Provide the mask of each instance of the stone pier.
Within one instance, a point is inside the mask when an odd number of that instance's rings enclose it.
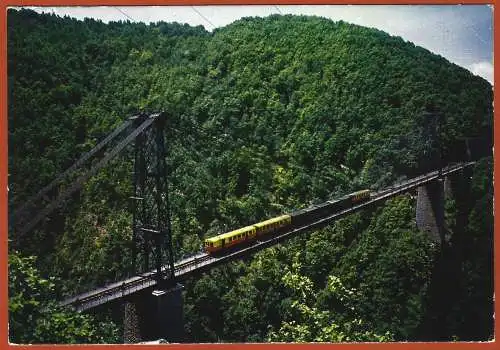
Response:
[[[444,222],[444,180],[439,179],[418,188],[416,215],[416,222],[419,229],[428,233],[432,240],[439,244],[443,244],[445,231]]]
[[[173,287],[154,290],[136,294],[130,299],[125,301],[124,314],[124,343],[135,343],[160,339],[164,339],[171,343],[181,342],[183,338],[183,311],[182,286],[178,284]]]
[[[469,199],[470,191],[470,181],[472,174],[472,168],[466,168],[461,171],[441,179],[432,182],[418,188],[416,216],[417,227],[421,230],[427,232],[434,241],[441,244],[449,241],[452,237],[445,237],[446,232],[453,232],[460,235],[467,225],[468,221],[467,213],[470,211],[470,203]],[[452,227],[446,227],[445,216],[445,200],[454,200],[456,211],[454,215],[456,220]]]

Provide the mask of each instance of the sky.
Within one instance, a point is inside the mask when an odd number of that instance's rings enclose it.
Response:
[[[295,6],[273,5],[253,6],[233,5],[231,6],[153,6],[148,7],[138,6],[78,7],[29,7],[38,12],[49,12],[62,16],[66,15],[79,19],[87,17],[99,19],[104,22],[124,20],[147,23],[160,21],[185,23],[204,26],[209,31],[229,24],[242,17],[256,16],[263,17],[273,14],[315,15],[329,18],[335,21],[341,20],[368,27],[373,27],[412,42],[448,59],[449,61],[461,66],[493,83],[493,5],[435,5],[431,6],[415,5],[331,5],[323,6],[305,5]]]

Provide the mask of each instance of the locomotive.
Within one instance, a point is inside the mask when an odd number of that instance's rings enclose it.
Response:
[[[241,244],[255,240],[260,236],[266,235],[277,231],[285,227],[289,228],[293,227],[297,227],[311,221],[318,219],[327,215],[353,206],[354,204],[365,201],[370,199],[370,190],[362,190],[344,196],[338,199],[329,201],[303,209],[297,211],[290,214],[283,215],[225,233],[205,239],[204,242],[204,249],[206,253],[211,254],[224,251]]]

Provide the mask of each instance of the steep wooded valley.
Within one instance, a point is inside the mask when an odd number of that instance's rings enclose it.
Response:
[[[204,238],[362,189],[380,189],[448,163],[465,161],[464,138],[491,138],[493,121],[493,87],[485,80],[427,50],[381,31],[318,17],[273,15],[265,18],[245,18],[211,32],[184,24],[83,21],[11,8],[8,12],[8,84],[9,210],[15,209],[78,159],[135,112],[166,112],[173,247],[177,259],[199,252]],[[184,297],[185,342],[252,342],[486,340],[493,338],[493,156],[485,153],[474,164],[465,221],[457,218],[458,203],[451,199],[446,202],[447,243],[441,247],[415,226],[416,193],[408,193],[387,201],[384,206],[350,215],[331,225],[260,252],[250,259],[233,262],[185,283]],[[128,150],[87,182],[79,193],[9,252],[9,316],[11,341],[23,343],[93,343],[122,342],[121,323],[109,315],[86,315],[63,309],[55,303],[62,298],[130,276],[131,223],[130,198],[132,193],[133,153]],[[10,243],[16,243],[16,232],[9,232]]]

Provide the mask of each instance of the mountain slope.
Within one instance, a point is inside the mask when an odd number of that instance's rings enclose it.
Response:
[[[439,166],[439,143],[446,162],[466,159],[465,152],[456,151],[463,138],[492,134],[492,88],[488,82],[426,50],[380,31],[316,17],[282,16],[242,19],[208,34],[203,28],[177,24],[158,23],[149,25],[119,22],[107,24],[91,20],[81,21],[24,11],[8,10],[9,147],[9,206],[16,207],[88,150],[126,118],[137,111],[165,111],[168,115],[167,133],[174,250],[177,257],[199,250],[202,238],[362,188],[379,188]],[[426,311],[424,304],[433,260],[431,243],[409,222],[414,203],[407,197],[399,199],[384,211],[349,220],[322,233],[313,247],[304,237],[286,247],[292,252],[272,266],[293,261],[293,253],[306,254],[310,262],[303,272],[321,289],[326,282],[310,266],[321,266],[325,274],[335,274],[366,293],[363,306],[375,285],[361,285],[348,271],[366,245],[373,244],[373,260],[366,262],[367,274],[380,288],[380,314],[375,319],[362,315],[373,326],[389,315],[388,295],[397,294],[394,285],[411,286],[401,292],[401,311],[394,320],[384,320],[377,334],[390,330],[398,339],[414,339]],[[80,291],[123,277],[130,262],[131,218],[128,202],[132,189],[131,181],[132,159],[125,154],[89,181],[78,198],[61,212],[58,219],[48,222],[34,232],[24,251],[39,256],[40,270],[46,275],[57,275],[64,279],[62,294]],[[290,310],[285,302],[277,319],[265,319],[236,336],[234,332],[248,314],[238,309],[237,290],[252,283],[260,268],[232,266],[231,282],[242,271],[252,272],[233,287],[231,283],[220,283],[206,300],[195,294],[190,302],[198,321],[191,335],[198,340],[232,340],[265,339],[268,324],[277,329]],[[212,303],[216,294],[233,305],[208,329],[196,302]],[[278,312],[274,305],[285,294],[283,285],[271,278],[273,294],[266,294],[266,316]],[[475,278],[489,265],[486,258],[471,273],[483,299],[489,292],[488,281]],[[378,267],[404,266],[397,277],[377,279]],[[326,260],[320,248],[334,236],[339,245]],[[380,225],[385,215],[407,223],[401,229]],[[258,302],[266,291],[259,289],[247,299]],[[475,197],[482,206],[488,206],[489,190],[485,187],[485,198]],[[353,247],[341,246],[359,234]],[[316,305],[319,309],[330,307],[326,299]],[[395,329],[404,317],[409,318],[401,329]],[[251,315],[260,315],[254,304]],[[408,254],[392,254],[408,248]],[[487,242],[489,230],[480,238]],[[407,262],[417,259],[416,267]],[[387,243],[379,237],[391,237]]]

